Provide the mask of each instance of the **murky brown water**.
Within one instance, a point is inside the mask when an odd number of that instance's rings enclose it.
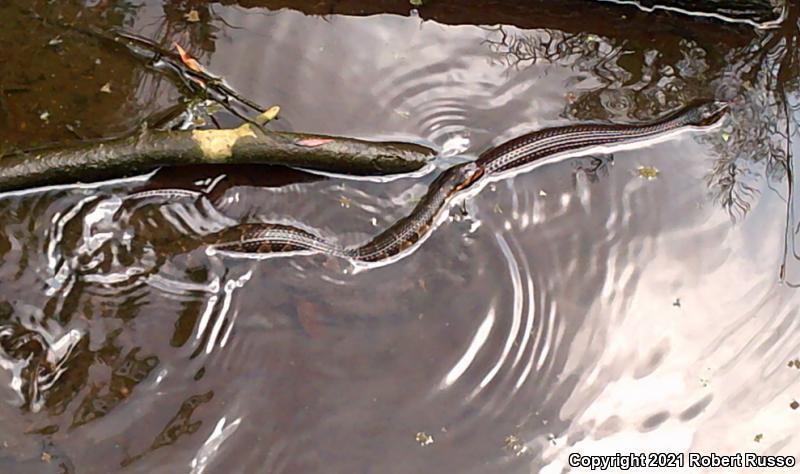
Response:
[[[487,473],[567,472],[569,453],[666,452],[797,454],[800,380],[793,361],[800,356],[794,202],[786,172],[796,145],[800,24],[793,9],[782,27],[769,30],[663,15],[657,20],[625,7],[589,7],[583,16],[555,12],[514,26],[449,25],[420,15],[314,16],[297,11],[190,2],[40,2],[0,2],[0,145],[8,149],[120,134],[178,99],[175,88],[128,57],[24,13],[31,7],[43,17],[101,26],[121,26],[167,45],[176,40],[250,99],[283,107],[280,129],[421,142],[442,150],[439,167],[473,158],[488,147],[540,127],[590,120],[633,122],[652,119],[697,97],[732,100],[732,113],[720,127],[617,153],[594,173],[591,158],[572,157],[493,184],[465,204],[412,254],[387,266],[356,272],[347,262],[319,255],[240,261],[178,246],[181,237],[240,222],[302,223],[348,244],[365,240],[408,213],[436,173],[385,181],[326,177],[268,167],[182,169],[118,182],[34,190],[0,195],[0,394],[0,472]],[[211,190],[212,199],[129,199],[135,189],[175,186]],[[237,124],[232,116],[220,113],[221,124]],[[193,8],[202,21],[186,21]]]

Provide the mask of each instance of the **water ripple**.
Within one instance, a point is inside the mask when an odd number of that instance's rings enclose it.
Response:
[[[401,260],[356,271],[346,262],[320,254],[246,262],[207,254],[196,237],[242,222],[282,222],[314,228],[346,245],[367,240],[410,212],[436,173],[370,181],[258,167],[161,172],[149,179],[57,188],[7,195],[2,199],[0,331],[0,415],[8,452],[41,468],[42,450],[96,471],[246,472],[565,472],[569,454],[641,451],[790,451],[796,444],[790,404],[798,388],[795,363],[800,346],[794,290],[775,284],[778,252],[765,236],[782,234],[781,201],[764,191],[763,204],[736,227],[708,198],[703,181],[716,149],[698,137],[709,131],[685,134],[596,157],[554,159],[489,184],[448,216],[426,241]],[[675,89],[675,73],[704,84],[715,59],[692,42],[682,42],[674,62],[649,45],[640,57],[622,53],[637,45],[557,31],[452,26],[396,15],[323,17],[215,4],[199,13],[219,15],[229,23],[186,25],[183,6],[159,3],[142,32],[156,36],[172,34],[153,25],[166,14],[180,18],[181,34],[213,25],[214,49],[198,59],[250,98],[283,107],[278,128],[376,138],[407,139],[440,147],[442,166],[472,158],[490,145],[581,113],[619,119],[646,115],[654,84]],[[503,32],[555,55],[559,41],[572,48],[560,62],[542,55],[514,68],[498,63],[489,43]],[[639,176],[641,165],[659,169],[655,180]],[[155,189],[163,183],[186,187],[175,192]],[[687,92],[671,90],[662,105]]]

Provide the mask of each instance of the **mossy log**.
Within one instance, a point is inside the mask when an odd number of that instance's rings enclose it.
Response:
[[[311,134],[263,131],[250,123],[233,129],[180,131],[145,131],[128,137],[52,151],[17,154],[0,158],[0,191],[17,190],[50,185],[97,181],[145,173],[162,166],[205,164],[262,164],[290,166],[313,170],[355,175],[385,175],[409,172],[420,169],[436,155],[434,150],[417,144],[396,142],[374,142],[348,138]]]

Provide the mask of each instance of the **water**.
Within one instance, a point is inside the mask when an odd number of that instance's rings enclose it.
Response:
[[[784,253],[795,241],[785,168],[787,143],[781,101],[797,103],[795,12],[774,32],[665,16],[656,40],[646,34],[649,17],[632,9],[605,7],[588,21],[558,14],[536,27],[451,25],[410,15],[325,16],[231,5],[198,8],[202,22],[187,22],[190,5],[149,2],[137,8],[120,3],[55,6],[37,2],[38,12],[102,25],[117,24],[167,44],[176,40],[248,98],[282,107],[279,129],[420,142],[443,150],[438,169],[469,159],[507,139],[546,126],[594,120],[637,122],[654,118],[698,96],[732,100],[732,112],[722,125],[604,156],[571,157],[492,184],[457,209],[417,251],[389,265],[357,272],[348,262],[320,255],[246,261],[211,255],[192,242],[195,237],[241,222],[280,222],[310,227],[347,245],[365,241],[408,213],[436,174],[387,180],[356,180],[264,167],[182,169],[116,182],[9,193],[1,197],[0,388],[0,470],[10,472],[567,473],[569,453],[664,452],[797,454],[793,404],[800,391],[794,360],[800,356],[794,260]],[[7,148],[102,135],[120,133],[174,100],[177,94],[166,81],[112,52],[98,48],[53,26],[38,26],[24,45],[43,54],[13,56],[14,77],[5,74],[2,143]],[[173,186],[210,194],[131,196],[132,192]],[[606,19],[625,14],[626,32],[609,32]],[[9,25],[30,22],[11,4]],[[101,69],[116,60],[127,75]],[[67,67],[85,71],[91,79],[71,77]],[[28,74],[37,68],[53,72],[51,77]],[[221,124],[236,124],[232,116],[220,113]],[[112,94],[98,91],[108,81]]]

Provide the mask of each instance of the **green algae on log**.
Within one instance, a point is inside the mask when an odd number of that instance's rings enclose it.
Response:
[[[145,131],[128,137],[52,151],[16,154],[0,158],[0,192],[52,185],[82,182],[93,182],[145,173],[159,167],[201,164],[258,164],[283,165],[321,171],[355,175],[386,175],[416,171],[426,165],[437,154],[434,150],[418,144],[397,142],[374,142],[350,138],[298,133],[263,131],[249,123],[233,129],[180,131]]]

